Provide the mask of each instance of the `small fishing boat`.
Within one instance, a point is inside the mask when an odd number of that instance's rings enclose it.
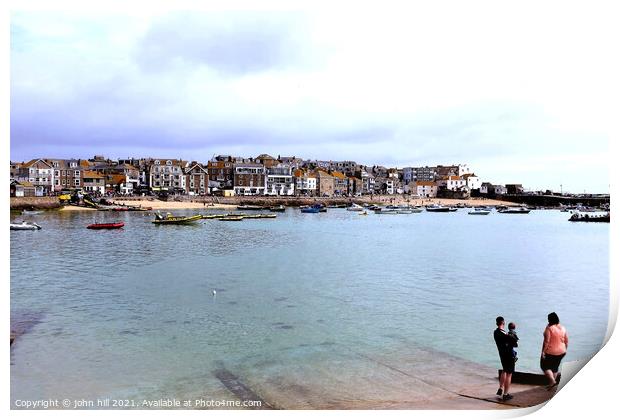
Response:
[[[286,207],[282,205],[278,205],[280,206],[273,206],[268,209],[272,212],[284,212],[286,211]]]
[[[452,210],[448,207],[443,206],[441,205],[434,204],[426,206],[426,211],[429,212],[449,212]]]
[[[511,207],[509,207],[505,209],[498,210],[499,213],[508,214],[527,214],[531,211],[529,209],[522,207],[515,207],[517,208]]]
[[[477,208],[467,213],[470,215],[486,215],[490,214],[490,211],[485,209],[479,209]]]
[[[576,222],[597,222],[610,223],[610,212],[604,213],[593,213],[589,212],[587,213],[573,213],[567,221]]]
[[[152,221],[152,223],[161,225],[166,224],[189,224],[197,221],[202,219],[202,215],[185,216],[181,216],[177,217],[173,216],[168,212],[165,218],[161,214],[157,213],[156,215],[156,219]]]
[[[39,210],[24,210],[20,213],[23,215],[37,215],[43,213],[43,211]]]
[[[275,218],[278,216],[275,214],[261,214],[257,215],[257,218],[262,219],[270,219]]]
[[[363,211],[364,209],[365,208],[357,204],[353,203],[352,202],[351,206],[347,207],[346,210],[349,211]]]
[[[237,208],[239,210],[265,210],[266,208],[262,206],[256,205],[238,205]]]
[[[87,229],[101,230],[102,229],[119,229],[123,227],[124,227],[124,222],[114,222],[112,223],[105,223],[91,224],[87,226]]]
[[[317,205],[312,205],[314,206],[310,206],[301,208],[301,212],[304,213],[317,213],[321,212],[321,207],[323,206]]]
[[[202,219],[216,219],[227,216],[225,215],[227,214],[209,214],[205,215],[201,215]]]
[[[41,226],[33,222],[22,221],[21,223],[10,223],[10,230],[40,230]]]
[[[392,207],[387,207],[383,208],[379,208],[373,211],[377,214],[398,214],[398,210],[396,208]]]
[[[218,219],[218,220],[223,221],[241,221],[245,218],[242,216],[226,216]]]

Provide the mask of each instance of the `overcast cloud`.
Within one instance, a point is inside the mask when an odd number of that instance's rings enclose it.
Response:
[[[152,156],[207,160],[214,154],[255,155],[265,153],[398,166],[468,163],[482,179],[497,183],[520,182],[530,189],[546,188],[598,192],[608,192],[608,152],[613,114],[609,105],[620,71],[613,61],[615,28],[604,10],[548,9],[509,10],[457,6],[432,8],[429,4],[422,8],[361,10],[351,13],[335,10],[304,12],[201,11],[145,14],[14,12],[11,17],[11,160],[25,160],[36,156],[87,157],[100,153],[110,157]]]

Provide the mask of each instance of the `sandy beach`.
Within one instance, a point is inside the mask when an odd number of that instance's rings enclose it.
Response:
[[[230,210],[235,210],[237,205],[229,204],[217,204],[206,203],[206,205],[201,202],[178,201],[138,200],[124,201],[120,200],[114,202],[121,205],[140,206],[147,208],[150,207],[154,210],[182,210],[186,209],[207,210],[213,209]],[[70,205],[67,205],[60,209],[62,211],[95,211],[96,209],[86,207],[82,207]]]

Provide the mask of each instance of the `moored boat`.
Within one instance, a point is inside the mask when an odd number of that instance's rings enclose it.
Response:
[[[280,206],[273,206],[268,209],[272,212],[284,212],[286,211],[286,207],[282,205],[278,205]]]
[[[490,214],[490,212],[489,210],[476,208],[476,209],[473,210],[468,212],[469,215],[486,215]]]
[[[567,221],[576,222],[597,222],[610,223],[610,212],[604,213],[594,213],[588,212],[586,213],[573,213]]]
[[[176,216],[178,217],[173,216],[168,212],[165,218],[161,214],[157,213],[156,215],[156,219],[151,222],[157,224],[189,224],[197,221],[202,219],[202,215],[184,216]]]
[[[310,206],[301,208],[301,212],[304,213],[317,213],[321,212],[321,210],[322,206],[318,205],[312,205],[314,206]]]
[[[39,210],[24,210],[20,213],[23,215],[37,215],[43,213],[43,211]]]
[[[269,209],[262,206],[256,205],[238,205],[237,208],[239,210],[262,210]]]
[[[33,222],[21,221],[23,222],[17,223],[10,223],[10,230],[40,230],[41,226]]]
[[[351,206],[347,207],[346,210],[349,211],[363,211],[364,209],[365,208],[355,203],[352,203]]]
[[[498,210],[499,213],[508,214],[527,214],[531,211],[529,209],[522,207],[509,207],[507,208]]]
[[[124,227],[124,222],[115,222],[111,223],[107,223],[91,224],[87,226],[87,229],[93,229],[97,230],[106,229],[119,229],[123,227]]]
[[[218,220],[223,221],[241,221],[245,218],[242,216],[226,216],[218,219]]]
[[[442,205],[433,204],[431,205],[426,206],[426,211],[429,212],[449,212],[451,211],[449,207],[442,206]]]

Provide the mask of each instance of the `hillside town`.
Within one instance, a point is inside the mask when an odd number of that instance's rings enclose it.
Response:
[[[206,163],[172,158],[132,158],[112,160],[101,156],[85,159],[36,158],[26,162],[10,162],[10,193],[11,197],[51,196],[78,191],[94,196],[144,196],[148,195],[225,196],[358,197],[364,195],[384,195],[405,194],[419,198],[446,198],[493,197],[524,192],[521,184],[498,185],[483,181],[467,164],[459,164],[416,167],[390,168],[378,165],[369,166],[350,161],[305,160],[298,157],[273,156],[262,154],[254,158],[237,157],[221,155],[215,156]]]

